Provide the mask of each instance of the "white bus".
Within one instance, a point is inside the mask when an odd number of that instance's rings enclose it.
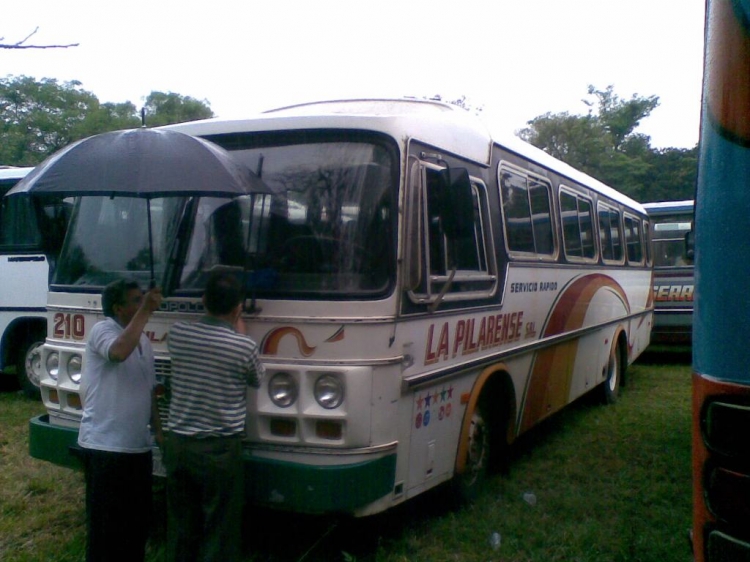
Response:
[[[13,369],[24,392],[31,397],[39,397],[39,381],[41,377],[41,350],[46,334],[46,305],[49,279],[63,239],[70,204],[51,198],[41,201],[33,200],[25,195],[9,198],[2,197],[34,168],[27,167],[2,167],[0,173],[0,278],[0,370]]]
[[[659,344],[691,345],[692,340],[692,325],[694,294],[694,268],[692,242],[694,205],[692,200],[648,203],[643,204],[651,220],[654,270],[654,326],[652,332],[652,342]]]
[[[588,391],[598,391],[607,402],[615,400],[627,366],[648,346],[652,319],[651,260],[648,252],[649,222],[643,206],[517,139],[498,141],[466,110],[437,102],[408,100],[352,100],[308,104],[271,111],[249,120],[211,120],[178,125],[175,129],[209,139],[225,148],[259,176],[273,195],[236,198],[166,199],[152,201],[156,269],[169,296],[146,328],[157,353],[157,373],[165,383],[164,407],[169,399],[170,361],[164,344],[173,321],[200,318],[200,298],[207,275],[214,269],[235,270],[248,284],[247,321],[268,370],[260,390],[250,390],[244,454],[250,502],[286,510],[347,513],[361,516],[382,511],[449,480],[461,497],[473,496],[491,466],[517,436]],[[80,197],[49,295],[49,324],[42,392],[47,414],[31,420],[30,447],[32,456],[74,466],[67,447],[75,441],[82,408],[78,386],[84,342],[91,327],[102,318],[99,294],[106,283],[124,275],[147,283],[145,202],[134,198]]]

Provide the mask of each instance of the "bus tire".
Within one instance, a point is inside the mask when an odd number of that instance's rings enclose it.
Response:
[[[480,399],[471,415],[464,471],[460,474],[455,474],[451,483],[455,502],[458,506],[470,503],[477,499],[485,485],[490,472],[492,456],[492,427],[489,408],[486,400]]]
[[[624,378],[624,367],[625,363],[623,359],[622,346],[619,342],[613,349],[608,362],[606,377],[601,386],[601,399],[603,404],[609,405],[616,403],[619,396],[619,390]]]
[[[40,384],[42,373],[42,356],[41,351],[46,337],[42,334],[34,334],[32,333],[24,340],[18,354],[16,365],[16,372],[19,384],[25,395],[30,398],[35,399],[40,399]]]

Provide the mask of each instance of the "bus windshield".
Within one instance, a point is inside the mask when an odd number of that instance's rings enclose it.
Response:
[[[150,255],[148,229],[148,218],[149,206],[151,216],[153,257],[156,279],[161,279],[164,273],[169,242],[175,239],[176,231],[186,205],[186,198],[160,198],[149,200],[133,197],[83,196],[77,200],[52,285],[77,285],[101,287],[112,281],[123,277],[137,281],[145,285],[150,279]]]
[[[362,298],[384,293],[395,269],[394,234],[394,199],[397,164],[393,153],[379,143],[328,141],[237,149],[231,153],[260,176],[270,192],[231,199],[205,197],[152,199],[150,205],[156,281],[162,280],[173,294],[201,291],[210,272],[217,269],[231,270],[243,275],[247,285],[256,295],[273,298]],[[126,197],[83,197],[75,212],[54,284],[59,285],[103,285],[113,278],[125,276],[145,281],[149,274],[146,200]]]
[[[686,258],[686,248],[685,237],[691,230],[691,222],[685,220],[684,216],[672,219],[659,217],[654,225],[653,232],[653,241],[654,263],[655,267],[680,267],[691,266],[692,262]]]

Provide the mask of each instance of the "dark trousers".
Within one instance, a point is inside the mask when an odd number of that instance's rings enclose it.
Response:
[[[152,453],[117,453],[87,449],[82,452],[85,464],[87,545],[86,558],[87,562],[138,562],[144,560],[152,510]]]
[[[165,461],[167,472],[167,492],[168,514],[167,537],[167,560],[171,562],[232,562],[240,560],[242,512],[244,501],[244,477],[241,454],[241,436],[209,438],[202,439],[182,437],[172,433],[167,438]]]

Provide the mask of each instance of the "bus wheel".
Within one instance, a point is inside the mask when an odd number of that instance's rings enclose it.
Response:
[[[16,366],[17,377],[20,385],[25,394],[30,398],[37,399],[40,397],[40,383],[42,375],[42,348],[45,340],[44,336],[33,336],[26,339],[19,353]]]
[[[455,475],[452,484],[456,501],[460,504],[469,503],[477,498],[487,479],[490,468],[491,433],[490,428],[489,412],[484,400],[479,400],[471,416],[466,453],[466,458],[463,473]]]
[[[624,373],[622,357],[619,343],[615,347],[609,359],[606,379],[601,386],[601,397],[604,404],[613,404],[618,400],[620,386],[623,378]]]

